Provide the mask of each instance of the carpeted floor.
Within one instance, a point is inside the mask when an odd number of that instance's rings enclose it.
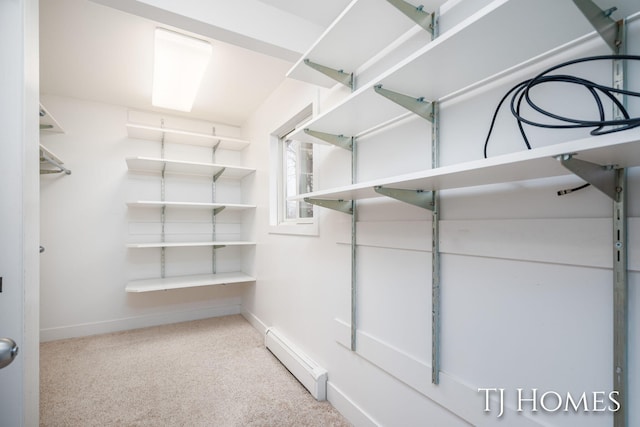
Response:
[[[85,427],[90,426],[279,426],[347,426],[351,425],[327,402],[317,402],[277,360],[264,346],[262,337],[242,316],[236,315],[89,337],[50,342],[41,344],[41,401],[40,418],[41,426]]]

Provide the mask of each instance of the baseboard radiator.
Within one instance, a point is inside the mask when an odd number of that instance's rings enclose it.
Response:
[[[298,380],[310,393],[314,398],[320,401],[326,400],[326,393],[327,371],[321,367],[302,352],[283,336],[280,332],[273,328],[267,328],[265,335],[265,346]]]

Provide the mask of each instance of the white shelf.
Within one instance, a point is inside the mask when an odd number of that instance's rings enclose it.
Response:
[[[299,195],[291,200],[300,200],[307,197],[312,198],[339,200],[353,200],[377,197],[383,197],[373,189],[378,186],[393,188],[428,191],[469,187],[567,175],[572,174],[555,157],[565,154],[574,154],[576,159],[588,161],[602,166],[613,165],[620,167],[640,166],[640,128],[606,135],[586,138],[544,147],[473,161],[392,177]]]
[[[64,164],[64,162],[56,155],[50,150],[41,144],[39,144],[39,149],[41,153],[41,158],[43,153],[44,154],[50,159],[60,164]]]
[[[357,136],[384,123],[410,114],[407,110],[375,93],[370,85],[357,91],[343,102],[332,109],[305,124],[291,133],[291,139],[317,144],[326,144],[325,142],[303,132],[304,128],[336,135],[343,135],[348,137]]]
[[[347,136],[356,136],[379,125],[407,114],[406,110],[376,93],[372,87],[379,84],[385,89],[428,101],[440,100],[447,96],[504,72],[529,60],[593,32],[593,27],[571,1],[541,0],[496,0],[449,30],[365,86],[356,91],[342,102],[305,125],[312,130]],[[292,137],[303,141],[316,142],[321,141],[303,133],[301,128],[292,133]],[[540,31],[542,27],[555,29],[552,31]]]
[[[51,151],[45,147],[41,143],[39,146],[40,168],[40,174],[53,174],[64,173],[70,176],[71,171],[64,166],[64,162],[56,155]]]
[[[41,103],[40,106],[40,120],[39,118],[40,131],[43,131],[53,133],[64,133],[64,131],[56,120],[46,109]]]
[[[164,167],[166,173],[189,175],[208,176],[212,176],[224,169],[223,177],[238,179],[243,178],[256,170],[248,168],[208,163],[161,159],[159,158],[139,157],[126,158],[127,165],[130,171],[143,172],[161,173]]]
[[[386,88],[411,95],[421,96],[428,100],[437,100],[464,88],[588,34],[593,33],[594,29],[577,7],[571,1],[541,0],[500,0],[492,3],[453,28],[395,67],[378,81]],[[540,27],[553,29],[553,31],[541,31]]]
[[[206,274],[164,278],[137,280],[129,282],[126,287],[126,292],[145,292],[206,286],[221,285],[249,282],[255,281],[255,278],[241,272],[234,272],[230,273]]]
[[[165,207],[169,208],[190,209],[199,209],[206,210],[219,208],[223,207],[227,210],[243,210],[255,208],[255,205],[222,203],[210,203],[188,202],[150,201],[135,201],[126,203],[129,207],[144,208],[160,208]]]
[[[423,31],[427,42],[431,37],[427,31],[419,27],[410,19],[385,0],[353,0],[316,42],[287,73],[287,77],[293,78],[324,87],[331,87],[335,85],[336,81],[313,69],[304,63],[304,59],[335,69],[342,70],[346,73],[354,72],[371,58],[403,36],[407,32],[413,29]],[[445,0],[427,0],[414,3],[416,7],[422,4],[425,12],[433,13]]]
[[[129,138],[149,140],[160,142],[164,134],[164,141],[168,143],[177,143],[191,145],[206,146],[213,147],[220,141],[219,148],[238,151],[243,149],[250,145],[248,141],[230,137],[218,136],[188,131],[131,123],[126,123]]]
[[[255,242],[241,241],[207,241],[203,242],[162,242],[140,243],[131,243],[127,244],[127,248],[138,249],[170,247],[195,247],[218,246],[251,246],[256,244]]]

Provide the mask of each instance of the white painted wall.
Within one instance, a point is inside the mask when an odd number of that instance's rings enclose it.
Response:
[[[441,385],[430,385],[431,341],[431,213],[390,200],[360,201],[358,231],[358,350],[354,354],[349,348],[350,248],[350,216],[319,208],[319,237],[269,235],[269,135],[310,102],[332,100],[342,90],[318,94],[309,85],[287,80],[245,125],[245,135],[254,142],[245,154],[258,168],[254,190],[258,207],[256,214],[256,286],[248,288],[243,300],[244,313],[258,328],[274,326],[329,372],[329,400],[357,425],[412,426],[513,425],[612,426],[612,413],[550,414],[517,414],[514,407],[517,388],[556,392],[579,397],[582,392],[612,391],[612,343],[611,200],[591,188],[563,197],[556,197],[556,190],[572,187],[581,181],[573,177],[540,180],[441,192],[442,360]],[[603,53],[602,43],[592,42],[477,91],[443,103],[441,111],[442,165],[480,158],[493,107],[511,85],[564,58]],[[364,180],[428,167],[430,125],[415,119],[359,142],[359,179]],[[640,168],[629,170],[629,362],[629,425],[640,424],[640,411],[634,403],[640,391],[640,378],[635,374],[640,358],[640,293],[640,266],[637,255],[640,245]],[[349,183],[349,153],[336,148],[319,147],[314,167],[319,189]],[[491,155],[525,149],[513,120],[504,114],[490,148]],[[497,412],[485,413],[483,387],[506,388],[506,414],[498,420]],[[574,138],[577,132],[529,131],[533,146],[542,146]],[[574,111],[585,109],[580,95],[544,93],[557,107]],[[611,72],[608,67],[590,66],[588,74],[607,81]],[[639,87],[638,68],[635,64],[628,69],[629,87]],[[640,29],[637,20],[629,29],[629,39],[637,39]],[[631,43],[630,50],[637,52],[640,47]],[[640,106],[629,105],[636,115]]]
[[[127,280],[160,277],[160,249],[126,249],[126,242],[159,241],[160,225],[160,209],[128,209],[126,201],[160,199],[160,176],[134,174],[128,172],[125,158],[139,156],[160,157],[160,143],[129,139],[125,127],[129,114],[125,108],[61,97],[43,96],[42,102],[65,130],[65,134],[44,134],[41,142],[60,157],[71,171],[71,175],[41,175],[41,244],[47,249],[41,256],[41,327],[43,341],[235,313],[239,312],[242,285],[211,287],[133,294],[124,292]],[[167,241],[178,240],[185,236],[193,240],[210,240],[210,223],[210,213],[186,213],[167,211]],[[166,276],[210,273],[211,257],[209,248],[182,249],[167,249]],[[166,200],[211,202],[211,181],[167,176]],[[166,156],[173,159],[211,162],[211,150],[167,143]],[[231,230],[235,238],[245,237],[242,230],[242,217],[222,212],[219,217],[218,231]],[[242,265],[241,250],[226,248],[219,251],[218,272]],[[220,182],[217,191],[219,201],[240,203],[244,201],[239,184]],[[219,151],[217,162],[241,166],[241,153]],[[216,125],[217,134],[239,137],[237,128]],[[173,127],[170,119],[165,126]],[[181,128],[179,121],[174,127]]]

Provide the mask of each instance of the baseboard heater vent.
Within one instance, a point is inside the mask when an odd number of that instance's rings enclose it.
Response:
[[[265,335],[265,345],[271,352],[298,380],[311,394],[314,398],[320,401],[326,400],[326,391],[327,371],[310,359],[283,336],[280,332],[273,328],[267,328]]]

